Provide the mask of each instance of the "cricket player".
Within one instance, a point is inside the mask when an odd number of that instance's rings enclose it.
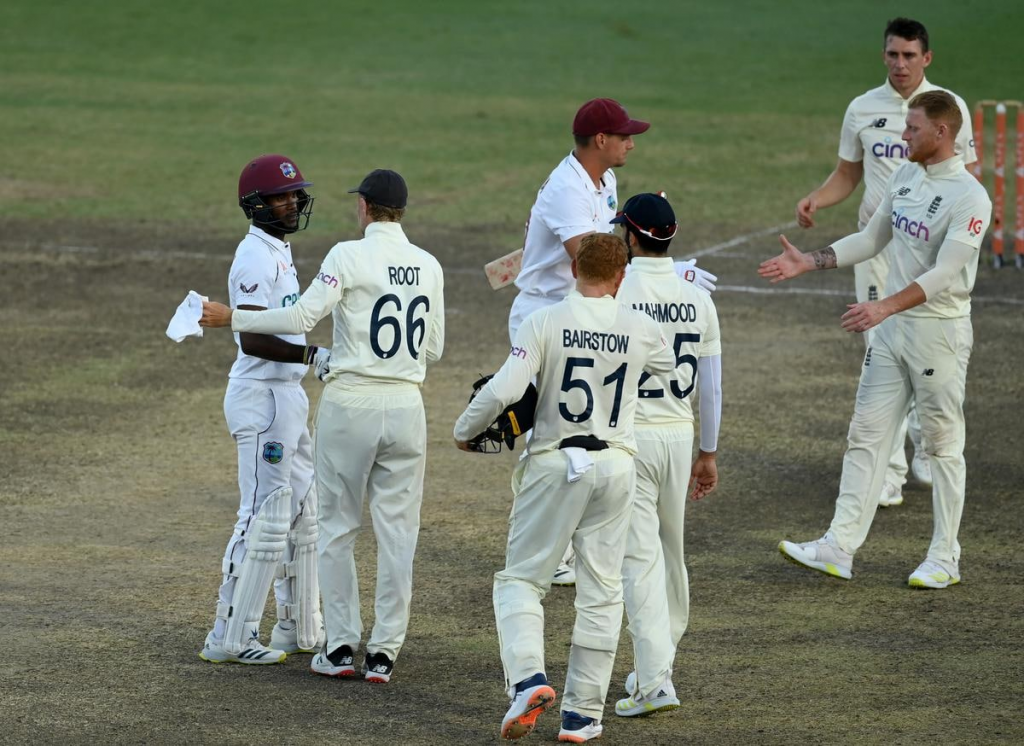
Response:
[[[863,232],[845,238],[820,251],[801,253],[782,236],[783,254],[762,263],[758,273],[775,283],[815,269],[828,269],[864,262],[888,247],[892,267],[881,299],[851,305],[842,318],[843,329],[860,333],[878,327],[861,374],[833,522],[821,540],[798,544],[782,541],[779,550],[792,561],[846,580],[852,576],[852,558],[865,540],[877,506],[875,498],[884,477],[885,456],[899,435],[900,423],[913,400],[919,413],[926,451],[932,465],[934,525],[932,541],[925,559],[908,578],[911,587],[942,589],[960,581],[958,532],[965,497],[964,424],[963,405],[967,366],[973,342],[970,296],[976,277],[979,251],[991,214],[991,203],[984,188],[970,175],[954,144],[964,119],[958,101],[946,91],[931,91],[916,95],[910,102],[904,134],[909,161],[894,172],[882,201]]]
[[[222,561],[223,576],[214,624],[199,655],[203,660],[260,665],[282,662],[290,652],[310,652],[324,643],[315,549],[317,538],[317,494],[314,483],[311,442],[307,426],[308,400],[300,384],[309,363],[323,360],[328,353],[306,345],[303,334],[277,336],[245,332],[234,335],[239,351],[231,370],[224,401],[225,418],[237,448],[240,501],[236,524]],[[311,186],[291,160],[283,155],[264,155],[245,165],[239,180],[238,202],[252,225],[236,251],[229,274],[228,291],[231,306],[257,315],[265,309],[286,307],[298,298],[299,284],[287,236],[307,226],[314,199],[305,191]],[[259,629],[270,584],[273,578],[278,618],[273,630],[269,649],[259,643]]]
[[[814,212],[845,201],[863,180],[865,187],[859,210],[858,230],[863,230],[884,198],[890,176],[907,158],[906,148],[900,137],[907,114],[909,101],[918,93],[944,89],[926,80],[925,73],[933,58],[927,30],[921,23],[907,18],[896,18],[889,22],[884,33],[883,59],[889,73],[885,84],[854,99],[847,109],[841,130],[838,161],[835,169],[823,184],[803,198],[797,205],[796,214],[799,225],[804,228],[814,226]],[[928,486],[932,484],[930,464],[922,447],[918,418],[913,407],[891,454],[884,484],[879,493],[879,506],[886,507],[902,504],[902,489],[908,470],[904,447],[905,436],[909,432],[915,450],[911,469],[918,481]],[[878,300],[885,287],[890,264],[889,252],[883,251],[871,259],[854,266],[855,291],[857,303]],[[963,124],[955,142],[956,152],[964,157],[968,167],[976,160],[969,111],[964,101],[953,93],[962,114]],[[872,346],[874,331],[868,331],[864,336],[868,349]]]
[[[458,418],[454,430],[456,445],[464,451],[507,405],[520,399],[533,379],[537,381],[538,397],[533,436],[513,475],[514,496],[504,569],[494,576],[494,602],[500,649],[511,705],[502,722],[502,737],[515,740],[531,732],[540,713],[552,705],[556,696],[545,675],[543,609],[541,605],[565,546],[571,542],[577,557],[576,616],[564,695],[559,740],[579,743],[601,736],[601,716],[612,670],[622,616],[621,566],[635,485],[634,455],[636,451],[633,422],[639,383],[645,368],[656,375],[675,371],[675,357],[654,320],[619,303],[614,296],[625,274],[628,251],[620,238],[599,232],[582,239],[571,264],[577,287],[566,299],[536,311],[523,321],[507,361]]]
[[[689,607],[688,575],[684,560],[684,512],[691,481],[691,465],[694,434],[692,399],[700,396],[700,449],[692,468],[692,499],[700,499],[714,490],[718,480],[716,457],[721,415],[721,345],[717,313],[711,297],[676,275],[668,251],[678,227],[673,208],[663,196],[649,193],[632,196],[612,223],[621,224],[633,267],[619,289],[617,300],[654,318],[672,347],[680,375],[642,375],[635,421],[637,486],[623,566],[624,596],[637,669],[627,680],[627,698],[616,703],[616,715],[630,717],[679,706],[671,678],[675,651],[687,627]]]
[[[319,555],[327,636],[323,651],[312,659],[311,671],[328,676],[354,676],[354,655],[363,636],[353,547],[361,526],[364,497],[368,499],[378,548],[376,618],[366,649],[364,676],[369,682],[388,683],[406,634],[412,591],[412,568],[419,530],[426,447],[426,425],[420,391],[427,365],[440,359],[444,342],[443,275],[437,259],[409,242],[400,225],[409,195],[404,179],[392,170],[375,170],[356,189],[361,240],[337,243],[329,252],[312,284],[291,306],[261,313],[228,309],[218,303],[204,303],[203,326],[230,326],[237,331],[272,331],[294,333],[311,330],[325,315],[334,314],[334,336],[324,391],[316,418],[316,474],[321,502]]]
[[[528,220],[521,269],[515,283],[519,290],[509,314],[509,337],[513,344],[522,321],[534,311],[563,300],[574,288],[571,263],[584,236],[593,233],[612,233],[615,229],[611,222],[616,214],[618,202],[614,168],[623,167],[635,145],[633,137],[648,131],[649,122],[632,119],[618,101],[603,98],[589,101],[578,110],[573,122],[574,148],[552,172],[540,188]],[[556,571],[553,581],[554,585],[572,585],[576,582],[570,546]],[[679,272],[713,290],[715,277],[696,268],[693,261],[679,264]]]

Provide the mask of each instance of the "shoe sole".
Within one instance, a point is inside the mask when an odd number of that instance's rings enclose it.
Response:
[[[558,740],[560,742],[580,743],[584,743],[589,740],[595,740],[601,738],[602,733],[599,733],[593,736],[589,737],[574,735],[571,733],[559,733]]]
[[[552,583],[553,586],[564,587],[572,587],[576,585],[576,580],[565,581],[553,580]]]
[[[620,710],[616,705],[615,714],[622,717],[643,717],[659,713],[679,709],[680,704],[677,698],[673,701],[668,701],[662,704],[656,704],[653,701],[642,705],[624,710]]]
[[[389,683],[390,679],[390,675],[376,674],[371,675],[367,674],[365,679],[368,683],[379,684],[384,684]]]
[[[335,678],[345,678],[355,676],[355,670],[345,670],[335,673],[320,671],[310,667],[310,671],[315,674],[318,675]]]
[[[848,575],[841,574],[840,568],[832,563],[820,563],[821,567],[809,564],[791,555],[785,551],[782,541],[778,547],[780,552],[787,560],[796,565],[822,573],[843,580],[849,580],[852,576],[852,572]]]
[[[935,590],[944,589],[953,585],[959,584],[960,580],[955,578],[950,578],[947,582],[940,584],[930,585],[924,579],[911,577],[908,581],[908,585],[912,588],[931,590]]]
[[[555,691],[550,687],[540,687],[530,698],[526,709],[523,714],[503,725],[501,735],[505,740],[516,740],[525,736],[533,731],[538,717],[553,704],[556,698]]]
[[[280,658],[263,660],[245,660],[236,658],[218,659],[205,656],[203,652],[197,654],[204,661],[216,664],[229,663],[237,663],[243,665],[270,665],[282,663],[286,660],[288,654],[283,654]]]

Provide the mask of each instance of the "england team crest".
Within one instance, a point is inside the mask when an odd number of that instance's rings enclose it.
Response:
[[[283,457],[283,444],[279,442],[269,442],[264,445],[262,456],[263,460],[271,464],[276,464],[280,463]]]
[[[284,162],[279,165],[282,173],[286,178],[293,179],[297,176],[297,171],[293,165],[289,162]]]

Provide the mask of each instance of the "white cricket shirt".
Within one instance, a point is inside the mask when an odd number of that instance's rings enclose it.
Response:
[[[440,265],[432,255],[410,243],[398,222],[375,222],[366,227],[364,239],[338,243],[329,252],[315,278],[295,304],[275,311],[256,312],[234,311],[231,327],[237,331],[282,332],[308,331],[329,313],[333,314],[334,329],[328,382],[335,380],[344,385],[419,384],[424,380],[426,365],[440,359],[444,343],[443,275]]]
[[[898,168],[891,178],[887,194],[865,230],[869,235],[891,236],[885,249],[892,259],[886,287],[886,297],[904,289],[927,271],[935,267],[939,249],[945,241],[957,241],[979,250],[991,216],[991,202],[985,188],[967,171],[962,156],[954,156],[940,163],[925,167],[909,162]],[[979,251],[954,278],[951,286],[935,295],[919,306],[902,312],[901,316],[930,318],[956,318],[970,315],[970,293],[975,283]]]
[[[925,78],[917,89],[905,100],[887,79],[884,85],[868,91],[851,102],[844,117],[838,154],[843,160],[864,163],[864,193],[859,210],[859,227],[863,229],[885,196],[889,179],[895,170],[906,161],[907,145],[902,139],[909,102],[917,94],[934,90],[947,90],[931,83]],[[963,116],[963,124],[956,139],[955,152],[964,156],[965,164],[976,160],[972,130],[971,114],[963,99],[948,90],[954,96]]]
[[[632,270],[623,281],[616,297],[620,302],[646,314],[658,323],[675,356],[678,375],[645,375],[641,377],[636,417],[636,424],[661,425],[693,420],[692,396],[696,391],[697,359],[721,354],[720,330],[716,309],[710,295],[678,276],[672,258],[634,257],[631,262]]]
[[[588,434],[635,455],[634,420],[640,378],[645,368],[654,373],[669,374],[675,370],[675,359],[657,324],[647,317],[624,306],[613,297],[587,298],[573,290],[565,300],[534,312],[523,321],[507,361],[455,422],[454,436],[466,442],[485,430],[505,407],[521,398],[532,379],[536,378],[539,397],[529,454],[556,450],[563,439]]]
[[[604,173],[597,187],[574,154],[570,153],[551,173],[540,189],[531,211],[527,228],[521,270],[515,282],[520,291],[554,298],[560,300],[576,287],[571,272],[571,260],[564,247],[564,243],[573,237],[592,232],[612,233],[615,227],[609,223],[617,211],[617,197],[615,176],[611,168]]]
[[[256,226],[252,226],[236,250],[228,277],[229,305],[233,308],[243,305],[261,306],[270,309],[279,309],[293,304],[299,299],[300,287],[289,244],[275,238]],[[235,332],[234,337],[239,350],[228,377],[247,379],[292,381],[301,379],[305,375],[308,365],[274,362],[247,355],[242,352],[239,335]],[[276,335],[288,342],[304,346],[306,336],[302,333]]]

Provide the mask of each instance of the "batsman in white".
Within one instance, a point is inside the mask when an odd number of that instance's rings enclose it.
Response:
[[[240,351],[230,373],[224,403],[225,418],[237,447],[240,502],[237,521],[222,562],[223,577],[213,630],[208,634],[200,657],[210,662],[233,662],[258,665],[282,662],[288,652],[310,652],[324,642],[315,548],[317,540],[317,494],[314,482],[311,442],[307,426],[308,400],[300,384],[309,364],[328,354],[305,344],[304,334],[275,336],[245,332],[234,335]],[[229,274],[228,289],[231,306],[257,315],[265,309],[288,307],[299,298],[299,284],[287,236],[308,226],[313,200],[306,190],[310,186],[291,160],[281,155],[264,155],[250,162],[241,172],[238,195],[241,208],[253,224],[237,249]],[[272,579],[274,583],[278,619],[268,649],[259,643],[260,623]]]
[[[612,233],[615,229],[611,222],[616,214],[618,202],[614,168],[625,166],[630,151],[635,147],[634,136],[647,131],[650,126],[648,122],[631,119],[621,104],[611,99],[594,99],[584,104],[578,111],[573,122],[574,148],[551,173],[540,188],[527,224],[521,270],[515,282],[519,292],[513,302],[508,321],[510,341],[514,342],[518,330],[524,319],[533,312],[562,300],[575,288],[570,266],[583,237],[592,233]],[[696,268],[694,261],[678,263],[677,272],[713,291],[715,276]],[[574,585],[575,576],[570,545],[552,580],[555,585]]]
[[[858,230],[863,230],[885,197],[889,179],[895,170],[906,161],[907,149],[901,138],[910,100],[919,93],[943,89],[927,80],[924,73],[933,58],[927,30],[921,23],[907,18],[897,18],[888,22],[884,35],[883,59],[888,70],[886,83],[855,98],[847,108],[841,132],[837,166],[823,184],[803,198],[797,205],[796,216],[801,228],[813,227],[815,210],[837,204],[849,197],[863,179],[865,187],[859,210]],[[879,494],[879,507],[895,506],[903,503],[902,490],[908,471],[904,442],[909,432],[915,453],[910,466],[913,474],[921,484],[932,485],[931,467],[921,443],[921,430],[916,410],[912,407],[891,454],[885,480]],[[885,288],[891,259],[889,251],[884,250],[872,258],[854,266],[855,293],[858,304],[878,300]],[[968,170],[976,158],[968,108],[963,100],[954,95],[963,117],[963,124],[956,138],[955,151],[964,157]],[[870,330],[863,336],[868,349],[873,345],[874,332]]]
[[[326,315],[333,314],[334,334],[330,360],[323,378],[326,384],[316,418],[316,474],[321,502],[319,554],[327,636],[323,651],[312,658],[311,671],[328,676],[355,675],[354,654],[362,638],[354,544],[361,527],[363,502],[367,497],[378,547],[375,623],[365,649],[364,676],[369,682],[388,683],[406,635],[412,591],[412,568],[419,530],[426,451],[426,425],[420,389],[428,365],[441,357],[444,341],[443,275],[437,259],[409,242],[400,225],[409,195],[404,179],[392,170],[375,170],[353,192],[359,194],[358,219],[363,239],[336,244],[326,257],[316,278],[297,301],[285,309],[261,312],[233,311],[218,303],[204,303],[203,326],[230,326],[237,331],[272,331],[294,333],[311,330]]]
[[[508,695],[512,700],[500,732],[505,739],[519,739],[533,730],[538,716],[553,704],[556,696],[545,675],[543,603],[565,546],[571,542],[576,554],[576,615],[562,707],[561,741],[580,743],[598,737],[622,619],[622,562],[635,486],[633,419],[643,370],[665,374],[675,371],[675,358],[654,320],[619,303],[614,296],[625,274],[628,251],[620,238],[601,232],[582,238],[570,267],[578,283],[566,299],[530,314],[522,323],[507,361],[458,418],[454,430],[455,445],[464,450],[508,405],[521,399],[533,379],[537,381],[538,399],[532,439],[512,476],[513,500],[504,569],[495,574],[493,596],[500,649]]]
[[[878,506],[876,495],[885,476],[885,455],[890,452],[911,401],[916,403],[933,478],[933,537],[925,559],[908,578],[911,587],[942,588],[960,582],[958,532],[965,498],[964,423],[963,406],[967,366],[973,343],[970,296],[976,277],[980,246],[991,215],[991,203],[983,186],[966,171],[963,157],[955,153],[955,140],[963,118],[956,98],[944,90],[919,93],[910,103],[903,135],[910,161],[894,171],[882,202],[863,232],[849,236],[822,250],[803,254],[782,237],[783,253],[761,265],[758,273],[775,283],[817,269],[828,269],[864,262],[888,246],[892,263],[882,299],[851,305],[842,318],[843,329],[860,333],[878,327],[862,370],[834,516],[830,528],[820,540],[798,544],[783,540],[778,547],[784,556],[801,565],[845,579],[852,577],[852,557],[863,544]]]
[[[626,681],[628,697],[616,703],[616,715],[632,717],[679,706],[672,680],[673,660],[689,618],[689,583],[684,557],[684,518],[687,495],[699,500],[714,490],[718,483],[717,445],[721,416],[721,344],[717,312],[710,296],[676,275],[668,251],[678,228],[674,211],[664,196],[648,193],[631,196],[613,222],[622,225],[633,268],[620,287],[617,300],[654,318],[672,347],[680,375],[642,375],[636,412],[637,484],[623,567],[624,598],[634,650],[635,671]],[[700,405],[700,449],[693,462],[694,418],[691,402],[696,392]]]

